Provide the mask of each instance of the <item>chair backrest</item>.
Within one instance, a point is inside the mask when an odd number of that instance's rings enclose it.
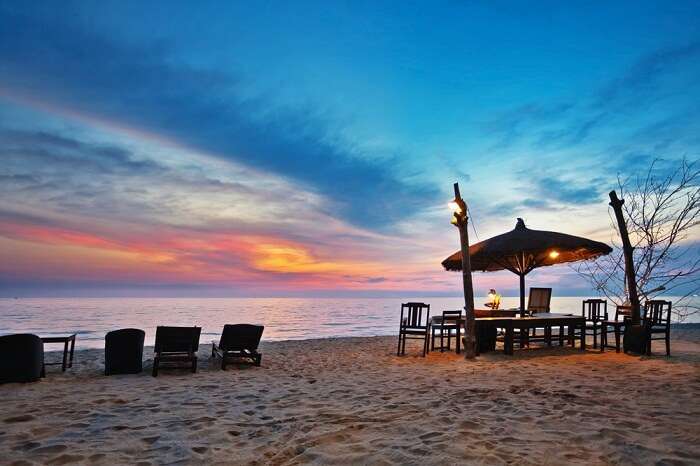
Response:
[[[582,315],[587,321],[596,322],[608,320],[607,301],[603,299],[589,299],[587,300],[583,300],[582,305]]]
[[[448,325],[455,325],[457,322],[457,320],[462,318],[462,310],[446,310],[442,312],[442,323]]]
[[[43,342],[39,336],[32,334],[13,334],[9,335],[0,336],[0,378],[0,383],[15,382],[30,382],[38,380],[40,378],[44,362]]]
[[[622,317],[622,320],[629,317],[631,318],[632,312],[632,307],[629,305],[618,305],[616,306],[615,317],[615,321],[620,321],[620,317]]]
[[[196,352],[198,348],[201,331],[201,327],[182,327],[158,326],[156,330],[156,338],[154,351],[157,353],[164,352]]]
[[[258,347],[264,330],[264,326],[248,324],[225,324],[220,340],[219,347],[225,351],[244,351],[242,350],[256,351]]]
[[[139,338],[142,342],[145,338],[145,333],[142,329],[129,328],[120,329],[111,331],[106,334],[105,339],[107,341],[134,340],[139,340]]]
[[[550,305],[552,292],[552,288],[543,288],[531,287],[527,307],[527,311],[540,313],[543,312],[550,312]]]
[[[644,311],[644,321],[651,325],[669,325],[670,321],[672,305],[671,301],[659,300],[650,300],[645,302]]]
[[[402,327],[427,327],[430,320],[430,305],[424,303],[411,302],[407,303],[402,303],[401,308],[401,318],[400,322]]]

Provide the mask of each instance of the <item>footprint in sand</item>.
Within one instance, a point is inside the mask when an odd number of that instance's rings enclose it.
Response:
[[[76,455],[64,454],[52,459],[46,463],[50,465],[55,465],[74,464],[84,460],[85,457],[82,455]]]
[[[35,417],[31,415],[25,414],[26,415],[22,415],[10,417],[3,419],[3,422],[8,423],[14,423],[27,422],[32,420],[36,418]]]
[[[37,448],[32,453],[41,454],[56,454],[61,453],[67,450],[67,445],[58,444]]]
[[[41,443],[35,442],[31,442],[31,441],[16,446],[12,448],[12,449],[16,451],[20,450],[25,451],[31,450],[40,446],[41,446]]]

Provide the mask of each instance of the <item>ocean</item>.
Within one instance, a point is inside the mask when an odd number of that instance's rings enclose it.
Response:
[[[264,340],[286,340],[335,337],[397,335],[401,302],[418,301],[431,304],[431,316],[447,309],[460,309],[463,305],[463,298],[342,298],[338,299],[320,298],[19,298],[0,298],[0,334],[19,333],[33,333],[43,336],[77,333],[76,348],[100,348],[104,346],[104,336],[110,330],[131,327],[145,329],[147,346],[154,343],[156,325],[202,326],[202,344],[217,339],[226,323],[252,323],[265,325]],[[553,312],[580,313],[582,297],[554,297],[551,306]],[[503,297],[501,308],[517,307],[518,297]],[[485,296],[474,300],[478,308],[486,301]],[[695,315],[685,322],[700,322],[700,316]],[[614,312],[614,306],[609,305],[610,311]]]

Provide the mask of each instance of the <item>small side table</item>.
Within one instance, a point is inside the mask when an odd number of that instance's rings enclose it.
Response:
[[[63,373],[68,368],[72,367],[76,334],[66,336],[50,337],[41,337],[42,342],[45,344],[52,344],[63,343],[64,347],[63,352],[62,362],[58,363],[44,363],[44,366],[51,365],[61,365]],[[69,342],[70,344],[70,350],[69,347]]]

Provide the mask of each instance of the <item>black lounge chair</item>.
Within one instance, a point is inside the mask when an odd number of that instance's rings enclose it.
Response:
[[[145,331],[138,329],[129,328],[112,331],[106,334],[105,341],[105,375],[120,374],[133,374],[142,372],[142,366]]]
[[[264,326],[245,324],[229,324],[224,327],[219,343],[212,342],[212,357],[220,356],[222,358],[221,369],[225,370],[227,362],[232,359],[250,359],[255,366],[260,366],[261,362],[262,354],[257,351],[263,332]]]
[[[9,383],[18,382],[22,383],[33,382],[44,376],[44,359],[43,342],[39,336],[31,334],[14,334],[0,337],[0,383]]]
[[[156,337],[152,375],[156,377],[161,364],[167,364],[171,367],[180,366],[190,366],[192,373],[196,373],[197,367],[197,354],[201,331],[201,327],[178,327],[158,326],[156,332]]]

